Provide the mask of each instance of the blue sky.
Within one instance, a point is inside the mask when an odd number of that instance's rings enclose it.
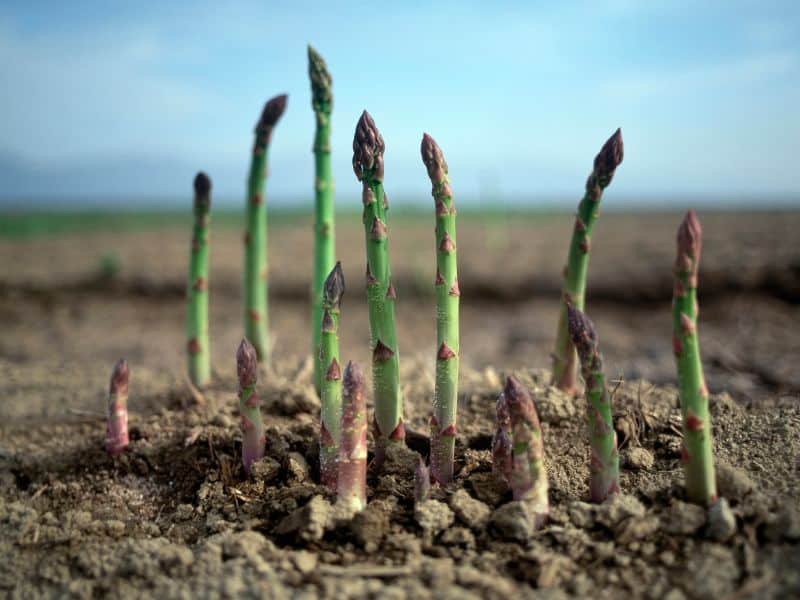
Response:
[[[25,198],[98,202],[130,197],[142,204],[184,202],[196,169],[207,170],[215,183],[216,198],[233,203],[242,199],[253,126],[266,98],[287,91],[290,105],[274,136],[268,195],[284,205],[309,201],[313,176],[311,146],[314,125],[306,67],[306,44],[310,42],[325,56],[334,79],[334,168],[340,202],[357,202],[360,190],[350,167],[352,133],[364,107],[373,115],[386,140],[386,187],[393,198],[426,203],[430,187],[419,158],[419,141],[424,130],[435,136],[449,161],[454,192],[466,201],[574,205],[596,152],[617,126],[622,127],[627,155],[607,196],[618,203],[658,205],[667,199],[684,198],[710,202],[796,202],[800,179],[800,2],[615,0],[607,2],[330,2],[323,4],[296,2],[3,2],[0,11],[0,207]]]

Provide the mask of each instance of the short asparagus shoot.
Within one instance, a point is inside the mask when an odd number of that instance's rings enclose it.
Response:
[[[403,418],[403,401],[399,378],[399,352],[397,342],[395,315],[396,292],[391,280],[388,246],[387,211],[388,207],[383,185],[385,143],[371,116],[365,110],[357,123],[353,144],[353,167],[358,180],[362,182],[363,222],[365,228],[367,257],[366,286],[371,339],[374,402],[375,406],[374,432],[376,443],[376,459],[379,463],[383,460],[386,444],[390,442],[403,442],[405,438]]]
[[[586,182],[585,194],[579,205],[569,250],[567,264],[564,269],[561,306],[555,349],[553,355],[553,384],[565,392],[571,394],[575,393],[577,382],[577,363],[576,352],[569,335],[567,320],[567,303],[583,311],[584,306],[591,237],[592,231],[599,212],[599,206],[604,189],[611,183],[616,169],[623,161],[624,151],[621,129],[618,130],[607,140],[595,158],[593,168]]]
[[[239,385],[240,427],[243,435],[242,448],[242,461],[245,472],[249,476],[253,463],[264,457],[265,439],[264,428],[260,410],[260,400],[256,389],[258,369],[257,354],[255,348],[247,339],[243,339],[237,350],[237,373]]]
[[[201,389],[209,384],[211,376],[210,349],[208,316],[209,294],[209,215],[211,196],[211,180],[205,173],[201,172],[196,175],[194,182],[194,224],[190,258],[190,268],[187,295],[188,300],[187,315],[187,348],[189,377],[194,386]]]
[[[454,468],[454,452],[457,421],[457,407],[459,364],[459,300],[460,294],[457,272],[456,239],[456,211],[449,182],[448,167],[440,148],[433,138],[425,133],[421,145],[421,155],[432,184],[432,194],[435,202],[436,236],[436,261],[437,269],[435,283],[437,306],[437,346],[433,414],[430,420],[431,434],[431,472],[434,479],[444,486],[452,480]]]
[[[581,364],[587,402],[587,422],[590,446],[590,465],[589,495],[592,502],[600,503],[613,494],[619,492],[619,457],[616,432],[614,428],[611,400],[608,393],[603,368],[603,361],[594,324],[588,316],[574,306],[568,305],[568,325],[571,339],[576,348]]]
[[[244,322],[245,336],[255,347],[259,360],[268,363],[269,355],[267,292],[268,267],[267,252],[267,217],[264,192],[269,144],[273,130],[285,109],[287,101],[287,95],[279,95],[268,101],[256,126],[252,160],[248,179],[247,218],[247,228],[245,237]]]
[[[115,457],[122,453],[129,444],[128,419],[127,405],[129,384],[129,365],[124,359],[120,359],[114,366],[110,380],[108,405],[107,424],[105,443],[106,450],[110,456]]]
[[[341,435],[339,447],[338,474],[338,502],[355,512],[361,511],[366,505],[367,438],[366,400],[364,374],[358,364],[350,361],[345,369],[343,381],[343,403],[341,423]]]
[[[504,390],[504,395],[508,403],[513,434],[512,467],[510,484],[514,500],[527,502],[534,521],[534,529],[538,529],[545,521],[549,513],[548,488],[548,480],[545,468],[542,435],[538,415],[529,392],[514,376],[508,376]]]
[[[698,274],[702,247],[702,231],[700,223],[694,211],[689,211],[680,225],[677,236],[677,255],[674,267],[673,314],[673,350],[676,357],[680,400],[683,422],[683,443],[681,458],[684,467],[686,491],[689,500],[700,505],[712,504],[717,497],[708,396],[701,359],[697,329],[698,306],[697,301]]]
[[[321,340],[319,361],[324,367],[324,372],[321,391],[320,459],[321,482],[334,492],[337,488],[337,466],[342,410],[342,380],[340,362],[338,332],[339,328],[341,300],[345,290],[345,284],[341,263],[337,262],[325,281],[323,296],[323,313],[321,323]]]
[[[334,187],[331,163],[331,145],[332,79],[325,62],[321,55],[309,45],[308,50],[308,69],[311,86],[312,106],[316,119],[316,130],[313,148],[315,159],[315,199],[314,254],[312,292],[312,353],[315,357],[318,353],[321,339],[319,326],[323,311],[323,288],[326,277],[335,264],[335,234]],[[314,367],[314,384],[319,394],[323,387],[324,366],[315,360]]]

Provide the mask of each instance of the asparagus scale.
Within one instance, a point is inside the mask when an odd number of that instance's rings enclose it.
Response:
[[[201,172],[196,175],[194,182],[194,224],[190,258],[190,268],[187,295],[188,300],[187,315],[187,338],[188,368],[190,379],[195,387],[202,388],[210,383],[211,372],[208,314],[209,296],[209,216],[211,196],[211,180],[205,173]]]
[[[432,195],[435,201],[436,235],[436,260],[437,270],[435,282],[437,305],[437,345],[435,385],[433,411],[430,421],[431,433],[431,472],[434,479],[444,485],[452,480],[454,468],[454,452],[457,421],[457,406],[459,363],[459,304],[460,294],[457,271],[456,240],[456,212],[449,180],[447,164],[440,148],[433,138],[425,133],[421,145],[421,155],[432,184]]]
[[[567,323],[567,305],[570,304],[583,311],[592,232],[599,212],[599,206],[604,189],[611,183],[616,169],[623,162],[624,150],[621,130],[617,129],[615,133],[607,140],[595,158],[592,171],[586,181],[585,194],[579,205],[571,240],[567,263],[564,270],[561,307],[558,325],[555,349],[553,355],[553,383],[560,389],[568,393],[575,393],[577,378],[577,361],[575,348],[570,338]]]

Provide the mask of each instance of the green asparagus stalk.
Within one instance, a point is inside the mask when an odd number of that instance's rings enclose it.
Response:
[[[322,483],[333,491],[337,489],[337,466],[342,406],[342,390],[338,335],[341,301],[345,288],[341,263],[337,262],[326,279],[323,292],[323,313],[321,323],[321,337],[319,361],[325,368],[321,391],[320,471]]]
[[[422,503],[429,499],[431,486],[431,472],[424,460],[420,455],[418,464],[415,470],[415,476],[414,499],[416,504]]]
[[[128,417],[127,405],[129,382],[129,368],[127,362],[121,358],[114,366],[110,380],[108,405],[107,426],[105,441],[105,448],[109,455],[114,457],[122,453],[129,444]]]
[[[267,173],[267,157],[272,131],[286,108],[287,95],[279,95],[268,101],[256,126],[253,153],[248,182],[247,217],[247,231],[245,237],[245,274],[244,289],[245,311],[244,319],[245,336],[255,347],[259,360],[268,362],[269,352],[267,300],[267,218],[264,191],[264,183]]]
[[[702,244],[702,231],[700,223],[694,211],[689,211],[680,225],[677,236],[677,255],[674,267],[673,314],[673,349],[676,357],[679,386],[679,392],[683,421],[683,434],[682,460],[684,467],[687,496],[693,502],[706,505],[713,503],[717,498],[708,396],[701,360],[697,330],[698,307],[697,300],[698,275]]]
[[[190,258],[190,269],[187,296],[188,300],[187,319],[187,335],[188,369],[191,382],[196,387],[201,389],[209,383],[211,375],[208,317],[209,261],[208,253],[209,235],[209,220],[211,180],[205,173],[201,172],[195,177],[194,184],[195,195],[194,204],[194,215],[195,219]]]
[[[536,409],[529,393],[514,376],[507,377],[504,394],[508,403],[513,433],[512,468],[510,483],[514,500],[523,501],[528,504],[534,517],[534,528],[538,529],[545,521],[549,513],[548,490],[548,481],[544,463],[543,443],[540,425]]]
[[[332,176],[330,135],[331,131],[332,93],[332,79],[323,58],[309,45],[308,50],[308,65],[312,96],[312,105],[316,118],[316,131],[313,149],[315,158],[315,245],[312,286],[312,355],[318,356],[321,337],[319,326],[322,317],[323,289],[325,279],[333,267],[335,258],[335,238],[334,185]],[[314,381],[319,394],[324,384],[322,379],[326,366],[315,360],[314,365]]]
[[[579,205],[569,251],[568,260],[564,272],[561,308],[558,326],[555,350],[553,356],[553,382],[558,388],[570,394],[576,392],[577,374],[577,363],[575,349],[570,339],[567,322],[567,303],[583,311],[585,298],[586,278],[588,267],[591,235],[599,210],[599,205],[603,191],[611,182],[616,169],[622,163],[624,151],[621,130],[618,130],[608,139],[595,158],[593,169],[586,182],[586,192]]]
[[[357,124],[353,144],[353,168],[358,179],[362,182],[363,218],[366,235],[367,265],[366,281],[369,318],[370,324],[375,411],[374,432],[376,443],[376,459],[378,463],[382,462],[387,441],[403,442],[405,438],[403,419],[403,401],[399,378],[399,354],[397,343],[395,316],[396,291],[392,283],[388,249],[387,210],[388,206],[383,186],[385,143],[371,116],[365,110]]]
[[[510,483],[512,471],[512,437],[513,433],[511,425],[511,417],[505,396],[502,392],[498,398],[496,404],[496,429],[493,437],[492,446],[492,452],[493,460],[492,471],[497,479],[506,483]]]
[[[452,480],[454,467],[454,454],[457,414],[458,377],[459,373],[459,300],[460,294],[457,273],[456,234],[456,211],[449,182],[448,167],[440,148],[433,138],[425,133],[421,145],[421,155],[432,183],[432,194],[435,201],[436,229],[436,257],[437,271],[435,285],[437,304],[437,352],[433,414],[430,420],[431,432],[431,470],[433,478],[441,484],[447,484]]]
[[[257,355],[255,348],[247,339],[242,339],[237,351],[237,373],[239,385],[240,424],[243,435],[242,450],[242,460],[245,471],[249,476],[253,463],[264,457],[265,439],[264,428],[260,410],[260,401],[256,388],[258,370]]]
[[[619,457],[617,445],[617,437],[613,422],[611,401],[607,391],[603,369],[603,362],[594,325],[590,318],[572,305],[568,305],[568,327],[571,339],[576,348],[581,363],[587,401],[587,421],[591,451],[590,458],[590,477],[589,486],[591,502],[601,503],[609,496],[619,491]]]
[[[338,501],[354,511],[361,511],[366,505],[367,431],[365,385],[363,373],[357,363],[350,361],[345,369],[343,384],[343,405],[341,423],[341,435],[339,449],[337,491]]]

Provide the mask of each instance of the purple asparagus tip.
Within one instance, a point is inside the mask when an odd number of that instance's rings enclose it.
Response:
[[[341,262],[338,260],[325,281],[323,290],[325,302],[332,308],[339,309],[341,302],[345,289],[345,284]]]
[[[434,139],[428,134],[424,132],[421,144],[421,156],[428,172],[430,178],[433,183],[442,183],[446,174],[448,173],[448,167],[446,161],[440,148]]]
[[[262,128],[271,129],[278,121],[284,112],[287,104],[288,96],[289,95],[283,94],[271,98],[265,105],[257,128]]]
[[[194,189],[196,194],[201,195],[206,195],[210,192],[212,185],[211,179],[209,177],[205,172],[199,171],[194,180]]]
[[[112,395],[120,395],[124,396],[128,394],[129,378],[129,367],[127,361],[124,359],[119,359],[115,365],[110,379],[109,392]]]
[[[237,374],[241,388],[246,388],[255,384],[257,380],[257,354],[255,348],[248,340],[243,338],[237,350]]]
[[[677,239],[678,252],[685,255],[694,261],[695,264],[699,263],[702,246],[702,228],[696,214],[693,210],[689,210],[680,225],[678,230]]]
[[[369,176],[378,181],[383,181],[383,156],[385,149],[385,143],[370,114],[364,110],[357,124],[353,142],[353,169],[360,182]]]
[[[567,304],[567,319],[569,335],[576,349],[582,360],[597,349],[598,342],[595,328],[593,322],[584,312],[570,304]]]
[[[538,427],[538,417],[529,392],[519,381],[516,377],[510,375],[507,379],[503,394],[505,397],[511,417],[512,423],[522,420],[528,423],[534,424]]]
[[[343,385],[345,389],[350,391],[360,389],[364,387],[365,383],[363,372],[359,364],[352,361],[349,361],[345,369],[343,380]]]
[[[601,180],[606,179],[610,182],[614,174],[616,168],[622,163],[624,155],[624,146],[621,131],[619,127],[615,132],[605,143],[595,158],[594,163],[594,169],[598,176]]]

